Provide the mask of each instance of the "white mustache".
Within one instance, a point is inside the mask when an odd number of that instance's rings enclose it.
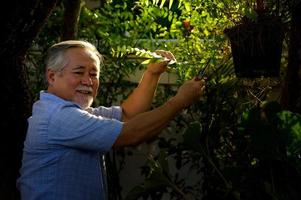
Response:
[[[84,86],[81,85],[77,87],[76,90],[86,91],[90,92],[94,92],[93,91],[92,87]]]

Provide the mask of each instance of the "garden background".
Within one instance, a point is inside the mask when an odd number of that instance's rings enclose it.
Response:
[[[106,59],[101,71],[101,86],[95,105],[109,106],[119,104],[137,84],[137,74],[149,63],[157,60],[144,52],[160,49],[169,50],[175,55],[177,61],[162,78],[156,93],[153,107],[159,106],[176,92],[176,88],[184,81],[192,78],[207,65],[206,75],[208,80],[205,95],[199,102],[187,109],[171,122],[158,139],[136,147],[119,150],[112,150],[106,157],[110,196],[109,200],[132,199],[199,199],[204,200],[215,199],[242,199],[301,200],[301,58],[301,9],[299,0],[142,0],[88,0],[35,0],[21,1],[8,1],[5,7],[9,12],[1,13],[2,25],[1,49],[2,85],[4,89],[2,97],[3,115],[1,122],[1,130],[0,199],[19,199],[19,194],[15,187],[15,182],[21,162],[22,148],[27,126],[27,119],[31,114],[31,107],[41,89],[45,89],[43,60],[47,49],[56,42],[67,39],[83,39],[94,43]],[[276,19],[276,25],[269,23],[280,28],[271,35],[264,31],[258,31],[267,38],[281,36],[281,48],[279,58],[272,56],[272,74],[253,64],[242,73],[238,73],[236,62],[227,30],[247,23],[250,31],[270,18]],[[260,41],[259,46],[243,47],[255,55],[263,49]],[[244,38],[245,34],[239,34],[239,38]],[[279,60],[278,70],[275,60]]]

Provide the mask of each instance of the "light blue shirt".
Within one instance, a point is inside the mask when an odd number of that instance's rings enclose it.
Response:
[[[120,121],[122,112],[120,107],[112,107],[108,108],[102,107],[90,109],[89,113],[73,102],[66,101],[54,95],[42,91],[40,94],[40,100],[34,103],[32,116],[28,120],[29,125],[26,138],[24,144],[22,166],[20,170],[21,175],[17,182],[17,186],[21,193],[22,200],[105,200],[107,195],[106,186],[106,181],[102,171],[102,163],[100,156],[109,151],[120,133],[123,125],[124,124]]]

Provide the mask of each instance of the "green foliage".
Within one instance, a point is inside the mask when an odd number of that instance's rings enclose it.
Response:
[[[120,57],[127,56],[127,58],[132,59],[138,59],[143,61],[140,63],[146,65],[150,63],[157,62],[164,60],[164,58],[154,52],[143,50],[145,49],[133,48],[127,48],[124,46],[122,46],[120,50],[120,48],[117,48],[117,52],[113,50],[112,55],[116,57]]]
[[[246,85],[244,81],[235,77],[229,44],[223,33],[224,29],[238,22],[244,16],[255,19],[254,1],[212,0],[156,0],[150,1],[144,0],[136,1],[132,0],[120,1],[108,1],[100,8],[91,10],[84,6],[80,16],[78,37],[94,43],[106,59],[101,71],[101,86],[95,105],[109,106],[113,104],[119,104],[132,90],[137,84],[127,81],[128,75],[150,63],[162,59],[153,53],[156,49],[170,50],[178,61],[172,66],[173,72],[180,76],[177,83],[194,77],[201,68],[210,60],[206,76],[208,77],[205,95],[198,103],[187,109],[166,128],[167,136],[163,136],[153,143],[158,149],[158,154],[148,157],[140,176],[146,176],[144,181],[127,194],[126,199],[162,199],[165,194],[172,199],[294,199],[298,199],[297,180],[300,176],[300,149],[301,145],[300,116],[281,109],[278,104],[272,103],[267,99],[268,95],[262,88],[272,88],[273,84],[260,85],[261,80],[254,80],[253,86]],[[35,43],[41,53],[33,54],[32,63],[42,61],[42,55],[49,45],[59,40],[61,22],[64,8],[58,7]],[[108,160],[110,199],[122,199],[118,176],[132,150],[120,150],[108,155]],[[158,88],[154,106],[160,105],[171,96],[175,94],[174,85],[165,85]],[[38,83],[37,92],[41,87],[41,77],[43,77],[43,64],[35,64],[31,77],[34,83]],[[296,177],[292,181],[286,180],[286,175]],[[187,177],[181,176],[184,171],[189,171]],[[258,106],[263,100],[267,100],[265,105]]]
[[[260,197],[269,196],[273,199],[299,199],[299,186],[294,185],[300,181],[301,174],[300,167],[300,137],[301,131],[300,127],[301,121],[300,115],[283,110],[277,102],[266,102],[260,107],[256,107],[244,113],[240,128],[241,134],[249,138],[247,145],[248,148],[244,148],[250,159],[251,169],[250,174],[246,174],[246,176],[257,175],[261,174],[261,178],[257,182],[257,186],[253,188],[261,192],[254,193],[253,197]],[[286,178],[291,177],[289,180]]]
[[[277,112],[277,117],[279,117],[280,124],[278,125],[280,128],[281,134],[287,136],[285,142],[286,140],[287,150],[287,156],[292,165],[296,167],[299,172],[300,175],[301,173],[301,163],[300,159],[301,151],[301,116],[295,113],[293,113],[289,111],[282,111],[278,113]]]
[[[150,2],[149,0],[145,0],[140,2],[142,3],[146,6],[149,6],[151,2],[153,5],[156,5],[160,7],[160,8],[164,8],[162,7],[168,2],[165,0],[153,0]],[[174,1],[173,0],[169,0],[168,8],[171,9],[172,6]]]
[[[251,147],[255,157],[262,159],[280,160],[284,161],[288,158],[292,160],[298,161],[301,151],[300,147],[301,137],[300,138],[301,130],[301,120],[300,115],[287,111],[283,111],[278,103],[274,102],[267,102],[260,108],[256,108],[244,113],[243,118],[241,130],[243,130],[244,134],[251,136],[252,143]],[[301,166],[297,166],[299,171]],[[283,150],[284,147],[286,151]]]

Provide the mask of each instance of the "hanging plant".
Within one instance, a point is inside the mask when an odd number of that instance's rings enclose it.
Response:
[[[224,31],[230,40],[234,65],[236,75],[239,77],[274,77],[279,75],[284,34],[284,25],[278,15],[273,15],[265,5],[264,0],[257,0],[255,9],[256,19],[252,19],[245,17],[242,18],[241,22],[237,25]]]

